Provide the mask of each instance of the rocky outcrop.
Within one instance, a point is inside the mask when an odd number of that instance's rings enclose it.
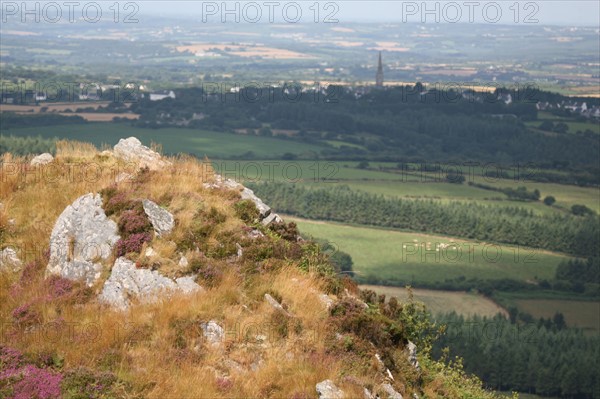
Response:
[[[316,384],[316,388],[317,394],[319,399],[344,399],[344,393],[330,380],[325,380]]]
[[[154,228],[154,229],[158,236],[162,235],[167,234],[173,229],[175,224],[173,215],[165,209],[161,207],[155,203],[147,199],[142,200],[144,210]]]
[[[261,224],[267,226],[273,223],[279,223],[283,222],[283,219],[278,215],[274,213],[271,213],[261,221]]]
[[[264,297],[269,304],[275,309],[281,312],[285,315],[289,317],[293,316],[274,298],[269,294],[265,293]]]
[[[266,217],[271,213],[271,208],[267,205],[259,198],[257,197],[251,189],[244,187],[240,194],[243,201],[244,200],[249,200],[253,202],[258,210],[262,219]]]
[[[115,183],[128,182],[134,179],[134,175],[124,172],[120,172],[115,178]]]
[[[416,345],[412,342],[408,341],[406,348],[408,352],[408,360],[410,364],[418,370],[420,370],[420,366],[418,361],[417,358],[417,349]]]
[[[63,211],[57,220],[51,234],[50,241],[50,258],[47,267],[47,274],[59,275],[67,279],[84,281],[90,287],[100,276],[102,268],[101,261],[106,260],[110,257],[113,247],[119,239],[116,223],[107,218],[101,206],[102,202],[100,195],[89,193],[77,199]]]
[[[106,282],[100,295],[99,300],[116,308],[124,310],[130,306],[130,297],[135,297],[145,303],[157,301],[163,295],[167,296],[174,292],[192,293],[203,289],[199,285],[195,283],[191,277],[186,277],[180,278],[175,281],[162,275],[157,271],[136,268],[135,264],[124,257],[120,257],[115,262],[110,276]]]
[[[321,302],[325,307],[328,311],[334,304],[334,300],[330,298],[327,294],[321,293],[319,295],[319,299]]]
[[[200,324],[203,334],[207,341],[211,346],[217,346],[223,342],[224,336],[224,329],[216,321],[212,320],[208,322]]]
[[[0,252],[0,271],[5,270],[9,270],[15,272],[20,270],[22,266],[22,262],[18,257],[16,251],[12,248],[7,247]]]
[[[403,399],[403,397],[400,393],[396,391],[392,385],[388,383],[385,383],[381,385],[381,390],[384,394],[382,399]]]
[[[51,154],[47,153],[43,153],[43,154],[37,156],[32,159],[30,163],[31,166],[38,166],[45,165],[51,163],[54,159],[54,158]]]
[[[262,224],[266,226],[272,223],[278,223],[283,222],[283,219],[278,215],[272,212],[271,208],[263,202],[260,198],[256,196],[252,190],[228,178],[224,178],[217,174],[215,177],[214,183],[203,183],[204,188],[224,188],[239,191],[242,200],[251,200],[259,211],[259,218]]]
[[[159,170],[170,165],[170,162],[162,158],[160,154],[143,145],[136,137],[130,137],[126,139],[120,139],[118,143],[114,146],[113,153],[115,157],[122,159],[127,162],[135,162],[141,167],[146,167],[152,170]]]

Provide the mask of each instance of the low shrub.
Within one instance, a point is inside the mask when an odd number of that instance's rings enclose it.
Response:
[[[117,382],[117,378],[111,372],[98,372],[82,367],[67,371],[64,375],[61,385],[63,394],[62,398],[67,399],[102,399],[112,397],[112,387]]]
[[[259,216],[259,211],[251,200],[242,200],[234,204],[234,209],[236,214],[240,219],[246,223],[252,223],[257,221]]]
[[[124,210],[132,207],[134,202],[129,198],[130,194],[128,192],[120,191],[114,185],[106,188],[100,191],[103,201],[103,208],[107,216],[118,214]]]
[[[123,256],[129,253],[137,253],[139,254],[144,244],[151,241],[152,237],[150,233],[136,233],[138,234],[133,234],[126,238],[120,238],[115,247],[116,252],[117,256]]]
[[[123,211],[119,219],[118,224],[119,230],[122,236],[128,236],[133,234],[144,233],[148,233],[152,231],[153,227],[149,219],[143,210],[137,208]]]
[[[15,322],[16,323],[23,326],[29,326],[37,324],[41,322],[41,316],[32,306],[32,304],[25,304],[19,306],[12,311],[12,317]]]

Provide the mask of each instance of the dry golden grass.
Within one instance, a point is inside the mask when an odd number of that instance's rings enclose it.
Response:
[[[40,318],[39,324],[56,327],[48,332],[53,339],[45,339],[41,331],[11,336],[7,344],[34,353],[60,353],[68,367],[83,366],[95,368],[111,353],[117,355],[116,375],[139,389],[147,385],[145,393],[149,398],[239,396],[248,397],[289,396],[327,377],[335,378],[342,365],[335,359],[326,355],[318,334],[327,315],[317,296],[320,289],[317,280],[292,268],[283,269],[279,274],[264,276],[251,283],[241,281],[241,275],[234,269],[226,270],[218,286],[205,292],[187,296],[174,296],[160,303],[136,305],[135,310],[124,313],[108,309],[91,300],[78,306],[41,300],[47,290],[43,264],[32,280],[19,285],[18,276],[0,273],[0,313],[5,320],[10,320],[12,311],[20,305],[32,303]],[[58,141],[55,162],[46,166],[30,167],[27,159],[3,155],[3,161],[19,165],[18,173],[3,168],[1,183],[3,208],[1,222],[9,217],[16,219],[16,228],[10,239],[19,248],[35,247],[37,251],[25,255],[23,260],[29,262],[41,258],[43,250],[48,247],[50,233],[57,218],[67,205],[86,192],[96,192],[113,184],[115,175],[123,165],[111,156],[101,155],[94,146],[85,143]],[[157,253],[151,260],[159,262],[167,275],[181,272],[177,262],[180,255],[173,241],[184,235],[197,208],[215,208],[227,217],[215,233],[239,228],[241,222],[235,216],[232,205],[237,195],[224,196],[221,191],[203,189],[202,183],[213,179],[214,173],[207,165],[186,157],[173,159],[173,166],[160,172],[149,172],[149,178],[135,193],[157,201],[168,198],[177,222],[174,232],[165,238],[155,239],[151,245]],[[288,340],[274,334],[269,324],[274,311],[262,298],[262,294],[276,286],[303,330],[291,333]],[[227,330],[227,341],[217,348],[203,342],[199,322],[215,319]],[[100,171],[91,182],[59,173],[74,165],[81,167],[92,165]],[[173,347],[173,323],[178,320],[191,323],[182,348]],[[300,360],[294,355],[307,345],[319,354],[319,364],[305,356]],[[220,386],[218,376],[230,376],[233,385]],[[127,190],[134,182],[124,181],[117,186]],[[99,294],[101,283],[92,288],[92,296]],[[263,343],[257,341],[256,335],[264,335],[269,338]],[[18,295],[8,295],[17,286],[21,287]],[[226,359],[233,359],[240,367],[228,365]],[[261,365],[252,371],[252,364]]]
[[[331,283],[315,272],[302,272],[293,258],[268,259],[257,261],[243,257],[207,258],[222,274],[214,284],[205,286],[205,290],[189,295],[174,294],[154,303],[137,303],[126,312],[110,309],[95,300],[109,274],[109,261],[99,282],[89,289],[78,284],[65,296],[54,297],[44,274],[47,260],[44,256],[55,221],[65,208],[81,195],[114,185],[115,176],[127,169],[125,164],[85,143],[57,142],[57,154],[54,162],[46,166],[29,167],[29,159],[2,155],[3,167],[0,173],[0,201],[5,205],[0,212],[0,223],[16,248],[37,248],[20,256],[29,264],[21,274],[0,272],[0,320],[13,322],[0,335],[0,347],[7,345],[32,355],[50,353],[63,359],[62,370],[80,367],[112,371],[121,383],[113,388],[113,396],[127,398],[137,393],[149,398],[197,398],[230,397],[266,398],[315,397],[315,383],[331,378],[349,397],[363,397],[363,386],[376,387],[384,378],[374,357],[374,352],[388,349],[362,344],[362,355],[335,348],[341,345],[329,313],[319,297]],[[161,272],[173,278],[189,271],[177,263],[183,253],[190,260],[204,255],[193,249],[180,250],[177,245],[184,240],[198,210],[214,210],[222,219],[207,239],[209,246],[218,247],[221,235],[240,233],[245,225],[237,216],[233,206],[240,195],[228,190],[205,189],[202,183],[214,180],[214,172],[208,165],[187,157],[170,158],[172,165],[160,171],[138,171],[132,180],[125,180],[116,185],[118,190],[130,193],[133,199],[148,198],[160,204],[166,204],[175,217],[176,226],[170,234],[156,238],[150,244],[156,254],[148,260],[158,264]],[[396,349],[396,387],[409,396],[418,377],[410,368],[401,347]],[[200,323],[214,320],[225,329],[224,341],[214,346],[204,338]],[[264,301],[265,292],[277,296],[290,315],[285,315]],[[65,172],[91,166],[98,172],[83,180]],[[25,322],[15,316],[15,309],[28,306],[29,321]],[[274,245],[282,239],[265,230],[267,236],[264,240]],[[145,260],[145,245],[137,260]],[[9,227],[8,218],[15,218],[15,226]]]

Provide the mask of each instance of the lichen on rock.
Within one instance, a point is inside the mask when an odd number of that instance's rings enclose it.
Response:
[[[151,170],[159,170],[170,165],[170,162],[162,158],[162,156],[148,147],[143,145],[136,137],[130,137],[126,139],[120,139],[118,143],[114,146],[113,152],[114,156],[128,162],[133,162],[138,164],[142,168],[146,167]]]
[[[102,292],[99,297],[100,302],[105,303],[119,309],[124,310],[128,308],[131,303],[129,298],[134,297],[145,303],[159,301],[163,296],[167,297],[172,293],[178,291],[188,294],[202,290],[202,288],[189,277],[180,278],[175,281],[162,275],[157,271],[137,268],[133,262],[123,257],[121,257],[116,260],[111,272],[110,276],[104,285]]]
[[[173,215],[165,209],[161,207],[155,203],[145,198],[142,202],[144,211],[148,217],[154,228],[154,229],[158,236],[164,235],[169,233],[173,229],[175,224]]]
[[[89,287],[99,278],[102,270],[102,262],[110,257],[113,247],[119,239],[118,231],[116,223],[108,219],[102,208],[102,200],[99,194],[90,193],[80,197],[65,209],[56,221],[50,237],[50,256],[47,268],[47,274],[54,274],[72,280],[84,281]]]

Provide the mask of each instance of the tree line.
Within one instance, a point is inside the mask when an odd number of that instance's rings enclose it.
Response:
[[[309,188],[289,183],[265,183],[250,185],[258,195],[280,212],[291,214],[311,219],[326,220],[447,235],[458,237],[539,248],[581,256],[594,256],[598,253],[599,219],[596,215],[577,216],[566,214],[538,215],[521,207],[497,207],[471,203],[452,202],[444,203],[432,200],[394,199],[350,189],[348,186],[341,185],[325,188]]]
[[[142,115],[135,124],[148,127],[182,126],[219,131],[233,131],[239,129],[254,129],[258,131],[265,126],[275,129],[295,130],[299,133],[293,138],[305,142],[335,139],[364,147],[346,146],[326,149],[324,156],[341,159],[358,158],[376,160],[405,161],[451,161],[471,160],[501,163],[534,162],[538,167],[585,170],[584,165],[597,177],[600,173],[596,160],[600,146],[596,138],[571,135],[547,135],[528,128],[523,121],[537,119],[537,111],[532,101],[514,96],[515,101],[508,105],[492,96],[489,100],[473,101],[459,93],[440,93],[430,90],[425,94],[411,86],[401,86],[359,93],[355,90],[339,86],[329,86],[326,93],[303,92],[292,85],[286,88],[288,95],[281,88],[268,95],[253,88],[242,88],[239,93],[210,93],[198,88],[176,90],[177,98],[160,101],[142,100],[132,105],[131,110]]]
[[[600,398],[600,380],[597,375],[600,365],[600,339],[599,335],[587,336],[578,330],[566,328],[561,314],[556,314],[553,319],[533,321],[526,323],[508,320],[500,315],[490,318],[476,316],[468,318],[452,313],[438,317],[437,322],[446,325],[446,333],[433,343],[432,355],[437,358],[444,356],[444,348],[449,348],[450,357],[459,356],[463,359],[465,370],[480,377],[489,388],[506,391],[511,390],[553,397],[590,399]]]

